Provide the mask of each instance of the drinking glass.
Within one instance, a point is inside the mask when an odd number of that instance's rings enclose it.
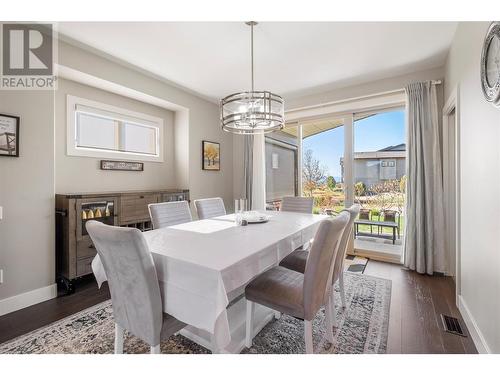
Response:
[[[242,214],[243,214],[248,211],[247,202],[248,202],[247,199],[240,199],[240,210]]]
[[[241,199],[236,199],[235,202],[234,210],[235,216],[235,222],[237,226],[240,226],[242,222],[242,214]]]

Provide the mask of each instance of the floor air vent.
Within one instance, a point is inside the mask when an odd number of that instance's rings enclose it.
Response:
[[[458,319],[447,315],[441,314],[442,324],[443,322],[444,331],[450,333],[466,337],[465,333],[464,332]]]

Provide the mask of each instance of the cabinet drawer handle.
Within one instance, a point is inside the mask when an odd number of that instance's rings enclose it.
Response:
[[[96,247],[92,244],[91,244],[87,247],[92,249]]]

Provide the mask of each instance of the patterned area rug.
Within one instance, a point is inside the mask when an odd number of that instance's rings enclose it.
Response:
[[[391,281],[373,277],[346,272],[345,276],[347,307],[346,311],[338,308],[340,297],[336,292],[337,318],[340,327],[334,329],[335,345],[330,345],[325,338],[325,321],[324,310],[320,311],[313,323],[313,332],[315,353],[385,353],[386,349],[391,292]],[[111,301],[107,301],[0,345],[0,354],[75,353],[112,353],[114,345],[114,326]],[[243,353],[276,354],[304,353],[303,321],[283,315],[280,319],[271,321],[254,339],[252,348],[243,350]],[[161,353],[184,354],[208,354],[210,351],[178,334],[161,343]],[[124,353],[149,353],[149,346],[134,336],[126,334],[124,345]]]

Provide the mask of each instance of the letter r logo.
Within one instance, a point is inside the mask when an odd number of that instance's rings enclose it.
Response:
[[[53,67],[53,53],[52,24],[3,24],[2,34],[3,56],[3,75],[52,75]]]

